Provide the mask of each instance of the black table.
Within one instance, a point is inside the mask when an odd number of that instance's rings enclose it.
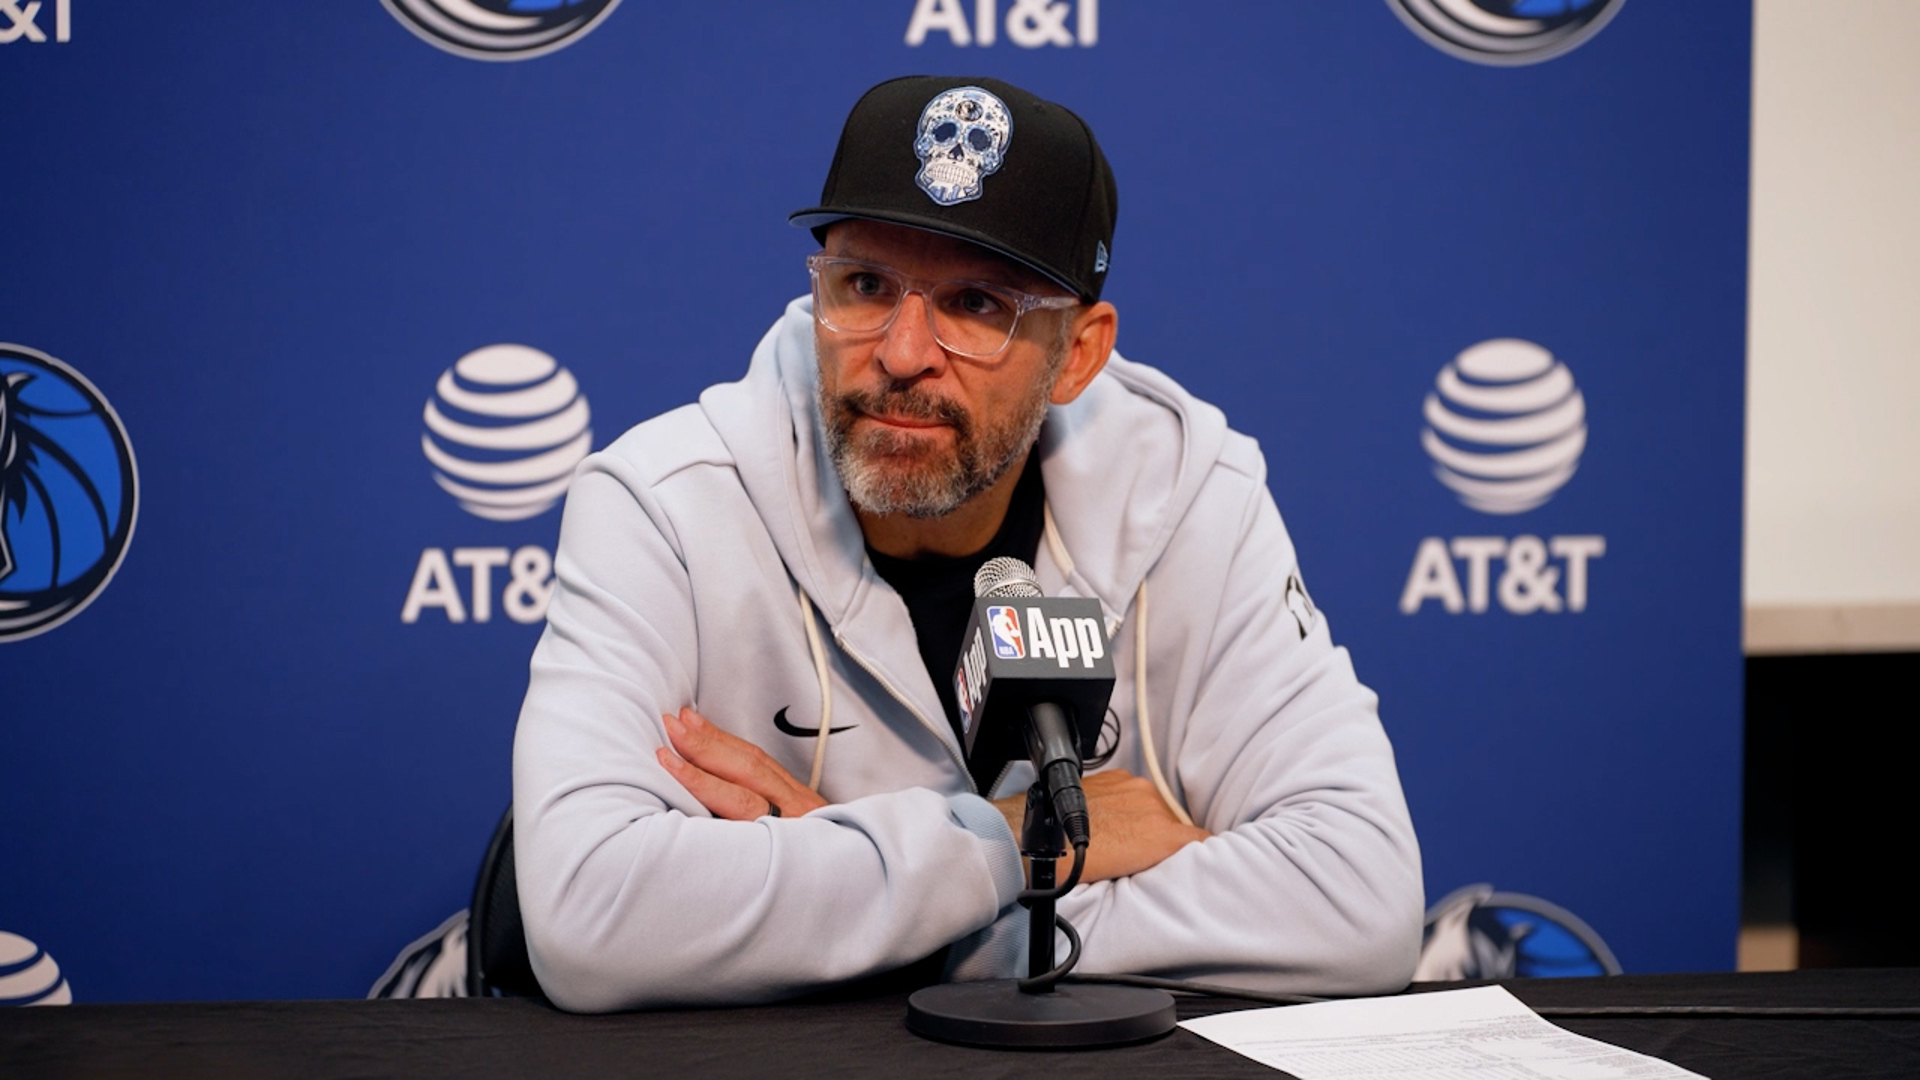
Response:
[[[904,1030],[905,995],[844,1002],[598,1016],[570,1016],[529,1000],[303,1001],[84,1005],[0,1010],[0,1077],[562,1077],[703,1076],[802,1077],[1223,1077],[1272,1078],[1284,1076],[1182,1030],[1145,1045],[1095,1051],[1032,1053],[973,1049],[926,1042]],[[1569,1030],[1660,1057],[1714,1079],[1920,1077],[1920,969],[1506,980],[1512,992]],[[1181,998],[1181,1019],[1251,1006],[1242,1000]],[[1734,1014],[1661,1014],[1675,1008],[1732,1008]],[[1552,1015],[1567,1010],[1615,1010],[1610,1015]]]

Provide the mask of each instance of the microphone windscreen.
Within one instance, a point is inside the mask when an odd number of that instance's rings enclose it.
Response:
[[[1004,556],[991,559],[982,565],[974,577],[975,596],[981,598],[1030,597],[1043,595],[1032,567],[1017,558]]]

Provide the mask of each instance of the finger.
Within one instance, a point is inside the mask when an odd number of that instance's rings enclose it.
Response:
[[[666,718],[668,734],[676,749],[686,760],[717,777],[755,792],[770,802],[780,803],[785,811],[787,801],[806,789],[784,768],[756,745],[719,728],[691,709],[686,707],[676,717]]]
[[[688,762],[714,777],[745,789],[778,808],[782,816],[796,817],[827,805],[827,800],[792,776],[788,771],[757,746],[718,727],[689,707],[662,718],[673,747]]]
[[[676,713],[663,716],[663,722],[676,749],[688,760],[720,775],[739,772],[758,747],[714,725],[690,707],[684,707]]]
[[[771,801],[737,785],[715,776],[677,756],[663,746],[656,751],[657,759],[680,784],[714,816],[729,820],[752,820],[768,813]]]
[[[676,713],[663,715],[663,723],[674,749],[686,760],[717,776],[737,782],[746,777],[755,746],[711,724],[690,708],[683,708]]]

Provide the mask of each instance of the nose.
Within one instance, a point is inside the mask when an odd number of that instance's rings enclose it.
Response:
[[[908,292],[900,301],[900,308],[884,334],[874,355],[875,360],[889,376],[898,381],[904,381],[942,370],[946,363],[946,353],[933,335],[929,300],[922,292]]]

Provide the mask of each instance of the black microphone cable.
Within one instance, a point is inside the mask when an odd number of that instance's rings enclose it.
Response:
[[[1051,970],[1019,980],[1019,989],[1024,993],[1043,993],[1051,991],[1056,984],[1065,979],[1077,964],[1081,955],[1082,943],[1077,931],[1065,917],[1055,913],[1054,926],[1068,938],[1069,954],[1064,961]],[[1083,872],[1087,845],[1084,839],[1073,844],[1074,859],[1069,874],[1062,882],[1050,889],[1026,889],[1015,898],[1024,907],[1031,907],[1032,902],[1057,900],[1063,897],[1077,885]]]
[[[1077,965],[1081,952],[1081,939],[1071,923],[1062,916],[1055,914],[1055,926],[1067,937],[1069,944],[1069,953],[1065,961],[1050,971],[1017,981],[1020,991],[1024,993],[1049,993],[1056,984],[1067,978],[1072,969]]]

